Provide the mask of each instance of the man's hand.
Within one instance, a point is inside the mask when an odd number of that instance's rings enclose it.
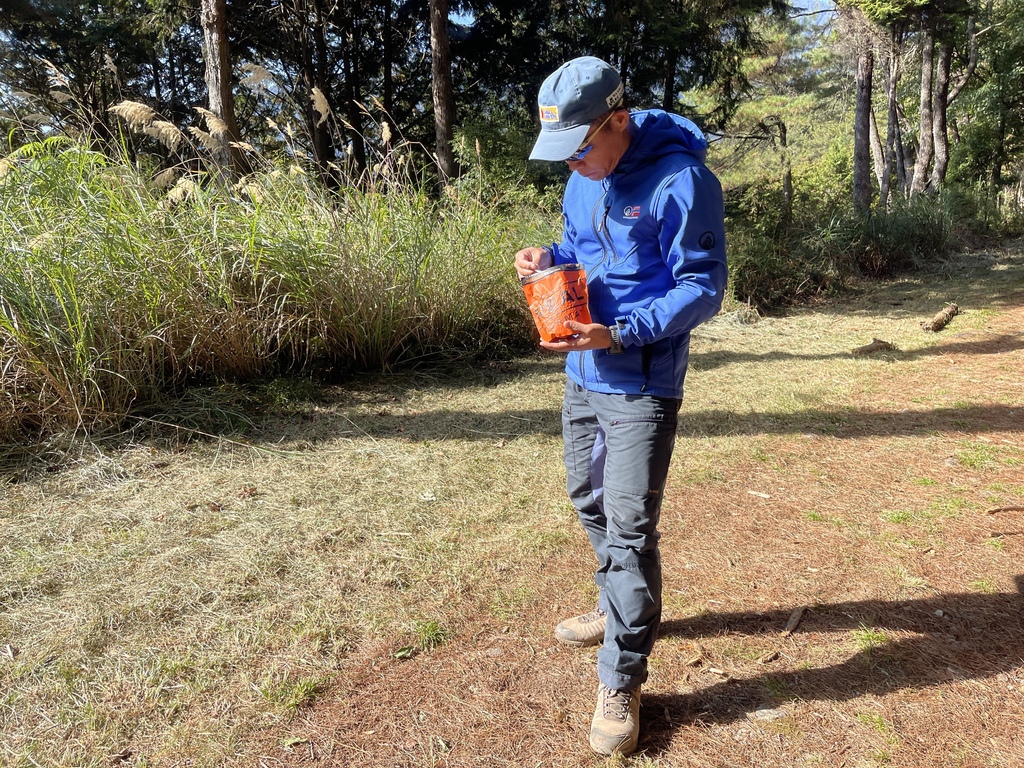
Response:
[[[606,349],[611,347],[611,335],[608,327],[600,324],[584,324],[574,321],[567,321],[564,326],[576,336],[565,340],[548,342],[540,342],[541,346],[553,351],[566,352],[578,350]]]
[[[515,255],[515,265],[518,275],[522,278],[546,269],[552,265],[552,256],[550,250],[546,248],[534,247],[529,247],[519,251]]]

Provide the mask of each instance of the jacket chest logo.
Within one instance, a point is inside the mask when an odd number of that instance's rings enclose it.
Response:
[[[637,205],[626,205],[623,210],[623,218],[629,220],[635,220],[639,218],[641,211],[641,206]]]

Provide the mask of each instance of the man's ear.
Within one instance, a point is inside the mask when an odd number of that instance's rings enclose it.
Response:
[[[622,132],[628,126],[630,118],[629,112],[624,109],[619,109],[613,113],[610,122],[617,133]]]

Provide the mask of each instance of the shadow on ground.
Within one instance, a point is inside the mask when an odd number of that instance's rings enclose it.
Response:
[[[924,599],[893,602],[872,600],[820,605],[807,608],[798,631],[822,633],[870,629],[874,644],[844,662],[828,667],[776,672],[768,671],[759,677],[724,681],[692,693],[644,695],[642,714],[642,747],[654,756],[671,741],[672,733],[680,727],[697,724],[722,724],[740,720],[762,707],[780,708],[789,700],[845,701],[869,694],[883,694],[906,688],[923,688],[957,679],[981,679],[1024,666],[1024,575],[1016,576],[1017,592],[989,594],[945,594]],[[789,609],[762,613],[709,614],[686,620],[670,620],[662,625],[661,635],[697,638],[727,633],[738,635],[778,635],[793,613]],[[901,640],[884,640],[885,631],[915,634]]]
[[[929,347],[905,351],[895,350],[883,354],[897,361],[910,361],[933,356],[962,355],[983,355],[1004,354],[1024,349],[1024,332],[1007,334],[991,335],[983,334],[985,338],[957,341]],[[765,363],[783,360],[807,360],[818,361],[848,359],[853,355],[850,350],[823,352],[788,352],[775,350],[756,354],[726,350],[691,355],[691,367],[696,371],[707,371],[727,364],[746,363]]]

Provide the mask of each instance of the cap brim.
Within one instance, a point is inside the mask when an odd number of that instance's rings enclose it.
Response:
[[[591,124],[585,124],[562,130],[542,130],[528,159],[534,160],[563,161],[576,152],[580,145],[585,139]]]

